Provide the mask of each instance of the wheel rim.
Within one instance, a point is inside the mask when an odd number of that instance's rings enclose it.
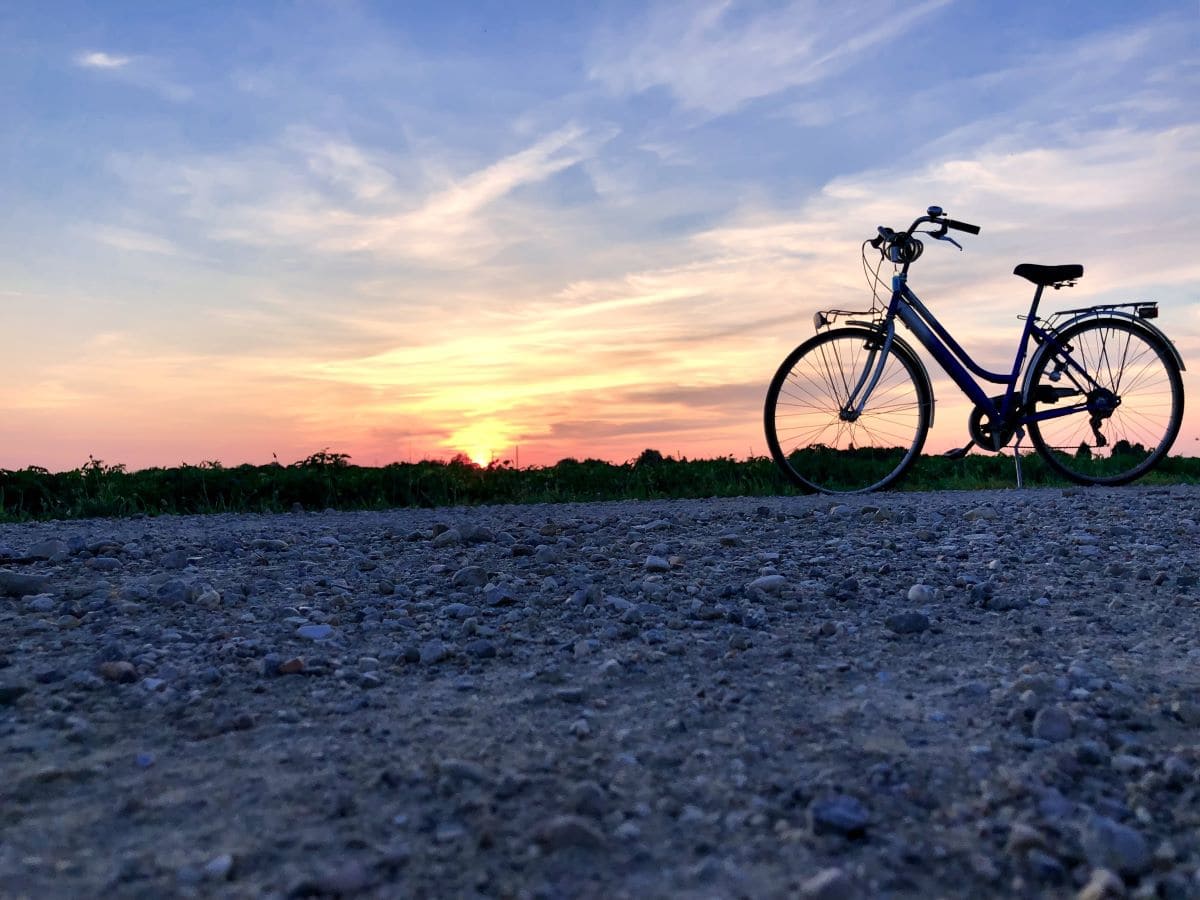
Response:
[[[1062,338],[1071,348],[1071,357],[1083,367],[1094,383],[1067,369],[1059,355],[1045,357],[1034,376],[1033,391],[1044,385],[1062,390],[1075,388],[1076,395],[1061,397],[1056,404],[1041,402],[1036,405],[1037,411],[1051,411],[1057,406],[1087,403],[1088,410],[1030,424],[1031,438],[1052,464],[1064,474],[1077,481],[1114,484],[1130,480],[1147,471],[1167,452],[1178,430],[1181,412],[1180,383],[1174,367],[1159,344],[1136,328],[1122,323],[1088,324]]]
[[[772,421],[775,457],[802,482],[825,493],[869,491],[884,486],[903,472],[923,444],[927,402],[907,361],[896,351],[891,352],[877,384],[862,411],[847,406],[850,394],[861,379],[864,369],[877,360],[878,342],[863,335],[824,336],[802,352],[776,376]]]

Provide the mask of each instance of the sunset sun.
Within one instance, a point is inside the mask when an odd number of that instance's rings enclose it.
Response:
[[[504,423],[494,420],[485,420],[470,424],[452,434],[445,444],[457,452],[461,452],[478,465],[487,466],[512,446],[511,430]]]

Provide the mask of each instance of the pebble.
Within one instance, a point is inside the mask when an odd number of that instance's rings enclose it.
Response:
[[[604,848],[607,842],[603,835],[588,819],[578,815],[567,814],[557,816],[545,822],[536,830],[535,840],[549,852],[559,851],[570,848],[593,849]]]
[[[1136,877],[1147,871],[1151,867],[1152,857],[1149,846],[1144,836],[1137,830],[1101,815],[1094,815],[1086,822],[1082,829],[1081,842],[1088,860],[1093,866],[1109,869],[1127,877]]]
[[[654,573],[662,573],[670,571],[671,567],[670,563],[666,558],[659,556],[652,555],[647,557],[644,563],[644,567],[647,572]]]
[[[137,673],[133,664],[128,661],[107,661],[100,664],[98,668],[100,675],[106,680],[119,683],[131,683],[137,681]]]
[[[900,612],[887,617],[884,622],[885,626],[890,630],[898,634],[912,634],[924,632],[930,628],[930,622],[927,616],[916,612]]]
[[[19,597],[45,593],[49,580],[44,576],[34,576],[0,570],[0,595]]]
[[[852,880],[842,868],[832,867],[822,870],[803,882],[800,887],[800,897],[804,900],[856,900],[860,895]]]
[[[936,590],[932,587],[928,585],[919,583],[913,585],[909,588],[906,596],[909,601],[921,605],[925,605],[933,602],[936,598]]]
[[[1077,893],[1076,900],[1123,900],[1127,895],[1124,884],[1120,877],[1110,870],[1102,868],[1093,869],[1087,884]]]
[[[761,591],[768,594],[778,594],[787,585],[787,580],[784,575],[776,574],[771,574],[758,577],[747,584],[747,590],[752,591]]]
[[[456,586],[481,587],[487,582],[487,573],[482,567],[473,565],[464,567],[456,571],[452,577],[452,584]]]
[[[333,626],[326,624],[309,624],[298,627],[295,632],[296,636],[307,640],[316,641],[322,641],[331,638],[335,632]]]
[[[860,835],[865,831],[870,818],[868,810],[858,799],[845,795],[834,795],[816,800],[808,807],[808,821],[810,829],[816,834],[832,832],[851,837]]]
[[[1057,743],[1069,739],[1073,732],[1073,724],[1069,712],[1058,705],[1049,705],[1038,710],[1033,721],[1032,730],[1034,737],[1044,740]]]

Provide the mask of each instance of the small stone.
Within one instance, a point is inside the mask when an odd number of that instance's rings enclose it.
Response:
[[[378,673],[372,672],[367,672],[360,675],[360,686],[364,689],[370,689],[379,687],[383,685],[383,679]]]
[[[161,566],[165,569],[172,570],[182,569],[187,565],[188,559],[188,554],[186,550],[180,549],[176,549],[165,553],[161,556],[159,561]]]
[[[569,814],[555,817],[542,825],[537,831],[534,839],[549,852],[573,847],[587,849],[597,849],[605,846],[606,841],[602,833],[588,820],[578,815]]]
[[[1082,835],[1082,845],[1088,860],[1093,866],[1110,869],[1123,876],[1135,877],[1150,869],[1152,857],[1146,838],[1138,831],[1106,817],[1097,815],[1092,817],[1084,827]]]
[[[907,593],[907,597],[908,601],[918,604],[927,604],[933,602],[936,597],[936,590],[932,587],[928,585],[918,583],[911,586]]]
[[[645,559],[644,567],[647,572],[654,573],[659,573],[668,572],[671,568],[670,563],[667,559],[661,556],[651,555]]]
[[[1123,900],[1126,896],[1126,891],[1122,879],[1109,869],[1097,868],[1092,871],[1090,879],[1077,895],[1076,900]]]
[[[30,558],[41,560],[60,560],[66,557],[69,553],[68,545],[63,541],[56,539],[51,539],[33,544],[27,550],[25,555]]]
[[[963,517],[966,521],[994,521],[997,517],[997,513],[992,507],[986,506],[981,506],[970,510],[965,513]]]
[[[203,866],[202,871],[205,879],[217,881],[227,880],[232,872],[234,860],[232,855],[228,853],[224,853],[215,857]]]
[[[452,584],[461,587],[481,587],[486,583],[488,578],[487,573],[482,567],[471,565],[462,568],[455,572],[452,578]]]
[[[460,530],[451,528],[438,534],[433,538],[431,543],[434,548],[442,548],[459,544],[462,540],[462,536]]]
[[[292,889],[288,896],[295,897],[325,896],[344,897],[354,896],[366,890],[373,882],[370,872],[362,863],[354,861],[339,864],[319,873],[314,877],[302,882]]]
[[[297,637],[303,638],[308,640],[317,641],[326,640],[333,636],[334,632],[333,626],[324,623],[322,624],[315,624],[303,625],[297,628],[295,633]]]
[[[0,571],[0,595],[19,597],[44,593],[48,582],[46,576],[34,576],[4,571]]]
[[[1025,859],[1028,870],[1034,879],[1041,882],[1060,883],[1066,879],[1066,871],[1063,865],[1058,859],[1042,849],[1032,848],[1027,853]]]
[[[218,591],[211,589],[207,589],[200,593],[195,602],[198,607],[203,609],[214,610],[218,609],[221,605],[221,596]]]
[[[787,585],[787,580],[784,575],[775,574],[761,576],[750,582],[747,586],[747,591],[761,591],[768,594],[777,594]]]
[[[561,558],[561,553],[557,547],[548,545],[538,545],[535,550],[534,555],[535,562],[545,565],[557,563]]]
[[[26,609],[32,612],[43,613],[52,612],[58,605],[54,597],[49,594],[39,594],[28,598],[26,601]]]
[[[137,674],[134,665],[128,661],[107,661],[100,664],[98,670],[101,676],[109,681],[120,683],[131,683],[137,681]]]
[[[118,559],[114,557],[102,556],[98,556],[86,561],[85,565],[89,568],[95,571],[107,573],[117,572],[123,568],[123,563]]]
[[[1008,853],[1019,856],[1026,854],[1030,850],[1036,848],[1045,849],[1046,843],[1044,836],[1037,829],[1023,823],[1018,822],[1011,825],[1005,849]]]
[[[1066,709],[1056,705],[1048,705],[1038,711],[1034,719],[1032,729],[1034,737],[1044,740],[1057,743],[1070,738],[1073,730],[1072,720]]]
[[[464,647],[465,653],[473,658],[480,659],[494,658],[497,654],[497,649],[493,643],[489,640],[480,638],[469,642]]]
[[[571,806],[576,813],[597,819],[601,818],[608,810],[608,802],[607,795],[601,786],[593,781],[583,781],[575,785],[571,793]]]
[[[22,685],[16,684],[0,684],[0,706],[5,706],[14,704],[19,698],[28,692],[28,688]]]
[[[492,607],[516,605],[518,599],[509,587],[501,585],[487,590],[484,595],[485,602]]]
[[[843,869],[834,867],[822,870],[801,884],[800,891],[800,897],[804,900],[854,900],[860,895],[853,882]]]
[[[422,644],[419,651],[419,660],[421,664],[428,665],[432,665],[442,661],[449,656],[449,652],[444,643],[439,640],[432,640]]]
[[[1130,754],[1117,754],[1112,757],[1111,764],[1114,769],[1123,774],[1134,774],[1139,773],[1147,768],[1149,764],[1147,760],[1141,757]]]
[[[869,813],[864,805],[854,797],[847,795],[834,795],[816,800],[808,807],[808,821],[810,827],[815,834],[834,832],[849,837],[861,835],[865,830],[869,820]]]
[[[929,629],[930,621],[925,615],[917,612],[902,612],[886,617],[884,624],[888,629],[898,634],[910,634],[923,632]]]

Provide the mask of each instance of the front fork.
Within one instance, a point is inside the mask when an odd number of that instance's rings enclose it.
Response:
[[[882,328],[882,344],[878,347],[872,347],[867,362],[864,366],[856,384],[849,394],[839,413],[841,421],[854,422],[860,417],[872,393],[881,377],[894,341],[895,332],[894,319],[888,318]]]

